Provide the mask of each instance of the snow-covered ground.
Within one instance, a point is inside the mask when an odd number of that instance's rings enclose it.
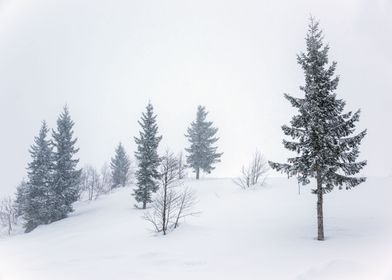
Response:
[[[156,235],[149,224],[141,218],[143,211],[133,208],[134,201],[131,195],[131,188],[122,189],[92,202],[80,202],[75,206],[76,210],[70,218],[45,226],[41,226],[31,233],[1,238],[0,243],[0,280],[44,280],[111,279],[115,280],[170,279],[331,279],[392,279],[392,179],[371,178],[364,184],[350,191],[335,191],[325,196],[325,225],[327,240],[323,242],[316,241],[315,195],[310,194],[308,187],[303,187],[301,195],[298,195],[296,181],[273,177],[267,186],[256,190],[242,191],[229,179],[205,179],[198,182],[190,180],[185,183],[197,191],[199,201],[197,207],[202,213],[197,217],[191,217],[177,230],[166,236]]]

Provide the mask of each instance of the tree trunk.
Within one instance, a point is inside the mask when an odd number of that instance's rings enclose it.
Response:
[[[163,187],[164,193],[163,207],[162,216],[162,227],[163,235],[166,235],[166,226],[167,220],[166,222],[167,205],[167,182],[166,180]]]
[[[143,192],[143,197],[144,195],[143,202],[143,207],[141,208],[146,209],[147,204],[147,200],[148,194],[146,186],[145,185]]]
[[[8,235],[11,235],[12,229],[12,222],[11,218],[12,220],[11,214],[7,214],[9,215],[8,218]]]
[[[317,240],[321,240],[320,241],[324,240],[324,236],[323,217],[323,195],[322,186],[321,175],[318,171],[317,178],[317,213],[318,231],[318,235]]]
[[[200,170],[199,168],[196,168],[196,179],[199,180]]]

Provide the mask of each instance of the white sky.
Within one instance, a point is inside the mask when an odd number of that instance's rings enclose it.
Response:
[[[67,103],[75,123],[75,132],[79,139],[81,166],[88,163],[99,167],[112,156],[115,146],[121,140],[131,155],[135,148],[133,138],[139,130],[137,122],[149,99],[158,113],[158,121],[163,138],[161,149],[168,147],[177,152],[186,147],[185,130],[195,116],[197,104],[205,105],[210,112],[209,116],[220,130],[220,149],[225,154],[212,177],[236,176],[242,165],[248,161],[257,147],[270,159],[282,162],[289,155],[280,144],[283,136],[280,126],[289,121],[294,111],[283,97],[283,92],[299,95],[303,77],[300,67],[296,63],[296,54],[303,50],[309,15],[312,14],[320,20],[327,41],[331,45],[330,59],[338,62],[337,72],[342,78],[337,94],[348,102],[347,109],[362,108],[361,128],[368,128],[368,135],[362,146],[362,157],[369,160],[365,173],[371,176],[383,176],[392,174],[390,143],[391,139],[392,63],[392,4],[389,0],[269,1],[203,1],[179,0],[175,1],[83,0],[1,0],[0,5],[0,194],[11,192],[24,175],[29,157],[28,149],[44,118],[52,128],[63,106]]]

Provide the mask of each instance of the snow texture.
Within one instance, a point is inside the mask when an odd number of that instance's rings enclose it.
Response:
[[[0,238],[0,280],[55,279],[59,280],[156,279],[289,279],[305,280],[326,279],[340,280],[363,279],[392,279],[392,205],[390,201],[392,179],[371,178],[360,188],[332,192],[325,196],[325,220],[326,240],[322,242],[315,240],[316,232],[315,201],[309,187],[302,187],[301,195],[297,195],[297,181],[280,178],[271,178],[266,187],[253,190],[243,191],[229,179],[187,180],[185,184],[196,191],[198,198],[197,210],[203,212],[197,217],[190,217],[175,231],[166,236],[154,234],[149,224],[141,218],[144,211],[133,207],[132,187],[117,189],[93,202],[78,202],[74,205],[75,211],[66,219],[47,225],[40,226],[31,233]]]

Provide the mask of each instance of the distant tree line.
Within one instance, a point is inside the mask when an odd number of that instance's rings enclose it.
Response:
[[[105,164],[99,172],[92,165],[87,165],[83,168],[78,168],[79,159],[77,155],[79,150],[76,146],[77,142],[73,129],[74,123],[71,118],[68,108],[64,107],[63,111],[58,118],[56,130],[50,130],[45,121],[42,122],[40,130],[29,151],[31,158],[27,168],[27,179],[17,187],[16,197],[14,201],[10,198],[4,198],[0,206],[0,222],[9,229],[10,234],[19,217],[22,221],[25,232],[30,232],[40,225],[47,224],[66,218],[73,210],[73,203],[80,199],[94,200],[116,188],[129,186],[134,175],[136,179],[133,195],[144,209],[155,200],[155,194],[160,188],[168,185],[162,183],[165,158],[158,155],[158,147],[162,137],[158,135],[158,127],[152,104],[149,102],[139,122],[141,129],[139,136],[134,138],[137,148],[135,155],[137,170],[133,172],[132,163],[121,142],[116,148],[114,155],[111,159],[110,164]],[[214,164],[220,161],[221,153],[216,153],[217,147],[212,145],[219,139],[215,137],[217,129],[212,127],[212,123],[205,120],[207,114],[204,107],[199,106],[196,120],[188,130],[188,135],[191,145],[187,150],[186,165],[181,152],[177,157],[169,157],[175,161],[175,180],[180,181],[186,177],[186,168],[192,168],[199,180],[201,170],[209,174],[214,168]],[[175,229],[184,212],[184,203],[177,218]],[[182,194],[190,197],[190,190]]]

